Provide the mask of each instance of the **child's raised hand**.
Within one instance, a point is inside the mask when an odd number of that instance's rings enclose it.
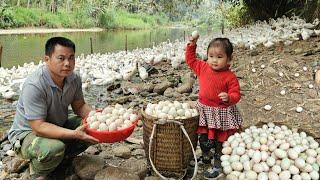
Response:
[[[226,92],[222,92],[217,96],[224,102],[228,102],[229,100],[229,96]]]
[[[189,42],[195,44],[196,44],[199,37],[199,35],[198,31],[194,31],[193,33],[192,31],[192,34],[189,38]]]

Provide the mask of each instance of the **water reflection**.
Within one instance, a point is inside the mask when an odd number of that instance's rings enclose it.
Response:
[[[59,33],[39,34],[11,35],[0,35],[0,43],[3,47],[2,62],[2,67],[10,67],[20,65],[26,62],[37,62],[42,59],[44,52],[44,45],[47,39],[54,36],[64,36],[73,40],[76,44],[77,49],[76,50],[77,55],[83,54],[90,54],[91,50],[90,42],[90,38],[92,38],[93,52],[98,52],[102,53],[119,51],[121,50],[125,50],[126,44],[126,36],[127,38],[127,49],[130,50],[137,48],[141,48],[152,47],[153,41],[156,45],[161,42],[169,40],[173,41],[176,39],[184,40],[184,30],[186,34],[190,33],[188,30],[182,29],[165,28],[165,29],[144,30],[126,31],[114,31],[92,32]]]

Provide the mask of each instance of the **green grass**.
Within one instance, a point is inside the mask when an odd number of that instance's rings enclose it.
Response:
[[[168,23],[168,19],[163,14],[155,15],[150,15],[143,13],[135,14],[122,10],[107,9],[99,14],[96,19],[87,14],[87,11],[84,9],[77,9],[72,12],[66,12],[63,10],[57,12],[59,13],[53,14],[45,10],[34,8],[29,8],[15,7],[8,10],[12,22],[10,24],[0,20],[0,28],[27,27],[38,27],[61,28],[79,28],[102,27],[108,29],[144,29],[151,28],[158,25],[162,25]]]

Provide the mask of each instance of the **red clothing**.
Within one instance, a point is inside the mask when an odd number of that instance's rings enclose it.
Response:
[[[195,73],[198,77],[199,81],[199,102],[207,106],[210,106],[214,108],[227,108],[239,102],[240,98],[240,87],[236,75],[227,68],[223,70],[217,71],[213,69],[204,61],[196,58],[196,45],[188,44],[186,48],[185,58],[188,65]],[[208,134],[208,139],[217,139],[219,143],[227,140],[229,136],[233,135],[238,129],[230,129],[224,130],[210,127],[206,126],[199,126],[197,130],[197,134]],[[222,92],[227,92],[229,96],[229,102],[224,102],[217,96]],[[199,117],[205,119],[205,121],[219,121],[223,120],[218,117],[214,117],[207,119],[206,115],[202,115],[205,117]],[[240,115],[234,121],[242,122]],[[206,112],[210,115],[211,113]],[[204,110],[203,108],[200,110]]]
[[[199,101],[204,104],[209,106],[226,108],[231,105],[235,105],[240,99],[240,88],[239,83],[235,74],[229,70],[229,68],[219,71],[213,70],[206,62],[196,58],[196,45],[188,44],[186,48],[185,58],[188,65],[195,73],[198,77],[199,81]],[[229,96],[229,102],[224,102],[217,96],[222,92],[227,92]]]

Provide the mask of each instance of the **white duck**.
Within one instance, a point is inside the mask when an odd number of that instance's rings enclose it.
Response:
[[[146,69],[139,63],[138,62],[138,67],[139,75],[142,80],[144,80],[148,78],[148,73]]]
[[[137,72],[137,63],[133,63],[127,66],[123,66],[120,70],[120,72],[123,78],[123,80],[130,80],[133,75]]]
[[[2,95],[5,99],[12,99],[15,94],[16,96],[16,93],[12,90],[8,90],[10,91],[3,92]]]

